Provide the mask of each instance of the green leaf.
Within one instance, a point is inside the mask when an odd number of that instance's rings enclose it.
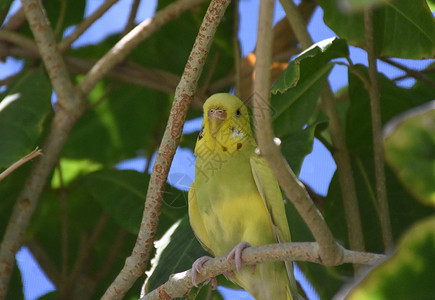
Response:
[[[63,1],[49,1],[43,3],[47,16],[51,23],[53,29],[58,28],[63,29],[59,32],[62,34],[64,29],[65,29],[69,26],[79,24],[83,19],[86,4],[86,0],[65,0]]]
[[[385,141],[386,158],[408,190],[424,203],[430,205],[435,206],[435,188],[433,184],[435,181],[435,135],[434,125],[435,115],[435,102],[433,101],[422,106],[413,109],[405,113],[399,117],[391,121],[387,126]]]
[[[295,87],[301,79],[313,81],[310,77],[320,78],[321,76],[330,71],[327,65],[330,60],[340,57],[345,57],[349,55],[347,45],[345,41],[337,38],[329,38],[313,45],[294,58],[275,83],[272,89],[272,94],[284,93],[287,89]]]
[[[96,103],[100,98],[105,97],[95,108],[88,110],[78,121],[72,131],[64,149],[64,156],[73,159],[81,159],[92,160],[110,167],[114,164],[127,158],[136,157],[138,151],[147,155],[155,146],[154,139],[159,138],[169,112],[170,96],[148,89],[134,85],[126,84],[120,86],[100,83],[89,96],[92,103]]]
[[[347,9],[360,11],[367,7],[374,7],[386,4],[389,0],[338,0],[341,2],[339,2],[342,8],[343,6],[343,9]]]
[[[36,146],[36,144],[42,132],[42,125],[46,116],[52,112],[50,101],[52,90],[48,79],[41,68],[39,71],[31,71],[23,73],[16,77],[4,95],[0,105],[0,169],[7,167],[32,151]]]
[[[147,273],[148,277],[146,283],[146,290],[150,292],[168,280],[170,275],[173,274],[190,269],[194,261],[198,258],[207,254],[201,246],[194,235],[189,222],[188,216],[186,215],[182,219],[171,227],[160,240],[155,242],[155,244],[157,251],[155,256],[152,261],[152,269]]]
[[[435,23],[425,0],[392,0],[390,1],[385,1],[385,5],[375,8],[373,17],[374,23],[375,41],[377,56],[388,56],[415,59],[428,58],[435,57]],[[343,12],[338,5],[336,0],[320,0],[320,4],[324,11],[324,20],[327,26],[331,28],[339,37],[347,40],[349,44],[360,47],[362,47],[365,43],[364,20],[362,12],[352,13]]]
[[[305,128],[299,131],[291,133],[281,138],[281,150],[283,154],[286,158],[295,174],[298,175],[300,171],[305,156],[312,152],[314,139],[314,135],[316,128],[318,124],[312,124],[314,125],[309,125]]]
[[[349,91],[350,105],[348,109],[346,120],[346,139],[348,147],[352,150],[360,150],[364,151],[368,148],[372,148],[372,138],[370,100],[368,92],[362,81],[355,75],[349,71]],[[424,95],[418,91],[410,90],[398,87],[395,83],[382,74],[378,74],[378,78],[381,92],[380,97],[381,119],[382,123],[384,124],[401,113],[410,109],[415,106],[420,105],[431,99],[428,95]],[[367,67],[360,65],[356,65],[354,70],[367,78]]]
[[[14,0],[5,0],[0,3],[0,15],[4,15],[4,18],[8,12],[13,1]],[[2,21],[4,20],[2,19],[1,19]]]
[[[316,121],[319,117],[316,107],[322,89],[332,68],[332,64],[329,63],[332,59],[349,55],[346,42],[335,38],[331,38],[318,43],[314,45],[299,55],[291,61],[286,69],[273,86],[272,90],[271,105],[273,125],[275,134],[282,140],[282,151],[296,174],[299,173],[304,157],[312,151],[312,147],[315,128],[320,122]]]
[[[7,294],[5,299],[8,300],[23,300],[25,299],[23,291],[23,287],[22,278],[20,270],[17,266],[16,263],[13,269],[12,274],[8,288]]]
[[[46,188],[40,198],[26,235],[25,243],[32,251],[32,244],[36,243],[40,251],[44,252],[53,266],[58,270],[65,268],[70,271],[76,266],[77,260],[87,259],[81,270],[79,282],[92,280],[101,269],[106,269],[107,275],[98,282],[93,298],[99,298],[118,274],[125,262],[125,258],[130,254],[136,240],[136,236],[128,233],[115,222],[114,218],[107,218],[107,212],[99,205],[82,185],[77,180],[61,191],[53,191]],[[129,295],[135,294],[137,299],[141,285],[137,283],[129,292]],[[65,241],[68,248],[67,259],[67,265],[65,267],[62,246]],[[89,258],[83,257],[83,247],[92,246]],[[97,232],[96,240],[91,243],[90,236]],[[50,294],[47,299],[53,299],[58,293]],[[109,259],[112,252],[116,253],[115,257]],[[41,264],[42,269],[47,266],[46,262]],[[62,209],[62,201],[66,207]]]
[[[149,179],[149,175],[130,170],[119,170],[109,169],[95,172],[85,176],[78,181],[83,183],[92,196],[103,208],[107,210],[117,223],[128,231],[134,234],[138,233],[143,214],[144,207]],[[162,234],[177,220],[186,214],[187,210],[187,197],[186,193],[167,185],[162,205],[157,236]]]
[[[134,234],[138,233],[143,213],[143,209],[146,197],[146,192],[147,184],[149,180],[149,176],[135,171],[127,170],[102,170],[86,175],[83,179],[85,184],[90,193],[97,202],[110,213],[116,222],[128,231]]]
[[[88,160],[75,160],[66,158],[62,158],[59,163],[62,175],[62,181],[65,186],[67,186],[75,179],[79,176],[87,174],[98,170],[102,168],[102,165],[93,162]],[[51,186],[54,190],[61,187],[59,168],[56,168],[53,174],[51,184]]]
[[[433,216],[417,223],[404,235],[399,244],[395,254],[389,259],[372,270],[354,290],[350,294],[348,298],[353,300],[366,299],[430,299],[433,295],[433,271],[435,268],[435,261],[432,256],[435,251],[435,217]]]

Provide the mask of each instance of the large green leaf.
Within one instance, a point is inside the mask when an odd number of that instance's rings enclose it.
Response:
[[[85,248],[91,246],[89,256],[80,270],[77,284],[82,285],[83,281],[90,282],[94,280],[96,275],[105,268],[107,273],[98,283],[94,291],[91,284],[89,290],[93,292],[91,299],[96,299],[101,296],[116,276],[125,262],[125,257],[129,256],[136,239],[135,235],[127,233],[114,219],[109,217],[105,210],[93,198],[85,188],[76,182],[60,191],[55,192],[46,189],[41,196],[27,233],[25,242],[32,251],[32,244],[36,242],[39,248],[38,253],[44,253],[51,264],[47,265],[45,260],[40,264],[43,269],[50,268],[56,270],[66,269],[70,273],[76,266],[77,262],[84,259],[83,254]],[[136,284],[129,292],[129,297],[139,294],[140,284]],[[58,297],[57,293],[47,295],[47,299],[53,299]],[[62,242],[66,242],[68,249],[66,253],[62,248]],[[90,237],[97,232],[96,240],[91,243]],[[67,257],[67,266],[63,265],[65,253]],[[116,256],[109,259],[112,251],[116,251]],[[67,210],[62,209],[61,204],[63,200]],[[119,240],[120,235],[124,237]],[[62,226],[66,223],[66,228]]]
[[[414,59],[431,58],[435,57],[435,22],[425,0],[391,0],[386,2],[383,6],[377,7],[374,11],[374,21],[375,43],[378,56],[389,56]],[[360,47],[365,44],[364,21],[362,12],[347,13],[342,11],[338,5],[336,0],[319,0],[320,4],[324,11],[324,21],[339,37],[347,40],[349,44]]]
[[[169,96],[152,90],[128,84],[117,86],[113,86],[100,83],[89,96],[90,102],[95,103],[102,97],[106,97],[96,107],[87,111],[73,129],[63,152],[66,157],[77,159],[86,159],[101,163],[108,167],[124,159],[135,157],[138,150],[146,155],[156,146],[154,140],[159,138],[169,111],[170,100]]]
[[[143,209],[146,197],[146,189],[149,176],[135,171],[127,170],[102,170],[90,174],[84,177],[84,181],[90,193],[97,202],[110,213],[113,218],[124,228],[128,231],[134,234],[138,233],[141,220],[142,219]]]
[[[122,227],[133,234],[137,234],[141,223],[149,178],[149,175],[130,170],[116,170],[115,169],[98,171],[84,176],[81,180],[86,186],[92,196],[103,208],[107,210],[114,219]],[[158,235],[165,231],[177,220],[187,213],[186,197],[185,193],[169,186],[167,186],[165,193],[159,224]]]
[[[208,255],[199,243],[194,235],[189,222],[188,216],[187,215],[169,229],[155,245],[157,250],[156,255],[152,261],[152,269],[147,273],[148,277],[146,283],[146,290],[149,291],[153,290],[168,280],[170,275],[179,272],[190,269],[194,261],[201,256]]]
[[[0,3],[0,16],[2,17],[6,17],[6,15],[8,12],[13,1],[14,0],[5,0]],[[0,18],[0,21],[2,21],[4,20]]]
[[[375,7],[379,5],[383,5],[390,0],[338,0],[341,1],[341,2],[343,9],[354,10],[362,10],[367,7],[373,6]]]
[[[435,261],[433,257],[435,250],[435,217],[433,216],[417,223],[404,235],[399,244],[395,254],[388,260],[372,270],[354,290],[350,294],[348,298],[353,300],[378,299],[431,299],[433,296],[433,271],[435,268]]]
[[[273,125],[275,134],[282,140],[282,151],[296,174],[298,174],[304,158],[308,154],[312,151],[314,132],[317,124],[321,123],[316,108],[320,95],[322,89],[332,68],[331,60],[340,57],[348,56],[348,50],[346,42],[335,38],[331,38],[318,43],[314,45],[296,57],[291,61],[286,69],[273,86],[272,91],[271,105]]]
[[[372,142],[370,99],[368,92],[362,81],[355,75],[349,71],[349,91],[350,105],[347,112],[346,123],[346,139],[348,147],[353,151],[371,148]],[[378,74],[378,78],[380,86],[380,97],[381,119],[382,123],[384,124],[399,114],[425,102],[431,99],[429,95],[425,95],[420,92],[414,90],[410,90],[398,87],[395,83],[382,74]],[[367,67],[360,65],[356,65],[354,70],[367,77]]]
[[[349,92],[350,104],[345,115],[346,119],[346,141],[351,152],[353,175],[356,186],[365,242],[366,250],[374,252],[382,252],[384,249],[378,216],[375,186],[373,153],[371,129],[370,103],[369,96],[363,84],[358,77],[349,73]],[[395,240],[415,222],[427,216],[432,212],[419,203],[404,187],[390,168],[386,168],[386,183],[393,236]],[[408,90],[400,88],[383,75],[379,75],[381,90],[381,102],[382,122],[385,123],[404,111],[429,100],[429,96],[415,90]],[[322,299],[330,299],[346,281],[352,278],[352,269],[350,265],[331,268],[320,267],[304,262],[301,267],[316,289]],[[330,184],[325,204],[325,219],[338,242],[348,248],[349,246],[347,230],[345,223],[345,216],[339,182],[336,173]],[[365,77],[367,73],[365,67],[356,66],[356,70]]]
[[[433,101],[422,106],[413,109],[390,122],[388,125],[387,135],[385,141],[386,156],[388,161],[409,191],[426,204],[435,205],[435,188],[433,183],[435,182],[435,119],[435,103]]]
[[[22,277],[19,269],[15,263],[15,265],[13,269],[12,274],[9,285],[6,297],[5,299],[8,300],[23,300],[25,299],[23,291],[23,286]]]
[[[323,75],[326,73],[328,74],[330,70],[328,64],[332,59],[340,57],[345,57],[349,55],[348,48],[346,42],[343,40],[335,38],[329,38],[315,44],[292,59],[288,66],[277,80],[272,89],[272,94],[283,93],[289,89],[295,87],[300,82],[306,84],[311,85]],[[307,87],[305,86],[300,87],[301,91],[294,89],[300,94],[306,91]],[[282,109],[280,105],[275,113],[279,114]],[[293,96],[296,100],[298,97]],[[306,83],[302,81],[307,81]]]
[[[52,112],[50,101],[52,91],[49,81],[41,68],[40,70],[26,72],[16,77],[9,87],[5,94],[1,95],[2,99],[0,103],[0,169],[8,166],[33,150],[42,132],[42,125],[45,118],[48,114]]]

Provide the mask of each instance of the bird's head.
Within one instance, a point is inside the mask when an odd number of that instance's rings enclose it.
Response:
[[[250,119],[247,108],[240,99],[233,95],[225,93],[213,94],[203,105],[204,113],[204,119],[197,143],[196,152],[198,147],[202,144],[214,150],[230,153],[239,150],[244,146],[255,144],[250,125]]]

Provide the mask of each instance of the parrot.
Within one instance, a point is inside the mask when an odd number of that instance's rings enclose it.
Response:
[[[208,97],[203,106],[203,120],[194,151],[196,157],[195,168],[195,179],[188,192],[188,213],[191,226],[196,237],[204,249],[215,257],[228,254],[227,259],[235,259],[236,270],[225,274],[227,278],[243,288],[257,300],[281,300],[298,299],[296,283],[293,274],[293,262],[268,262],[253,266],[242,266],[242,252],[246,247],[282,242],[290,242],[291,238],[281,191],[276,178],[265,160],[259,153],[251,128],[248,109],[238,97],[227,93],[219,93]],[[192,281],[195,286],[198,274],[203,270],[203,264],[212,257],[203,256],[194,262],[192,268]]]

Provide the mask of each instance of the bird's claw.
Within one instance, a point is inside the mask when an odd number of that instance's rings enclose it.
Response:
[[[245,242],[241,242],[234,247],[229,254],[228,253],[227,260],[230,260],[234,258],[237,271],[240,271],[242,266],[242,251],[247,248],[251,247],[251,245],[249,243]]]
[[[191,272],[192,284],[196,287],[198,287],[197,281],[198,277],[198,273],[202,273],[202,272],[204,269],[203,265],[208,261],[212,259],[212,257],[207,256],[203,256],[199,258],[193,263]],[[215,289],[217,288],[217,281],[215,277],[212,277],[211,279],[210,277],[212,288]]]

